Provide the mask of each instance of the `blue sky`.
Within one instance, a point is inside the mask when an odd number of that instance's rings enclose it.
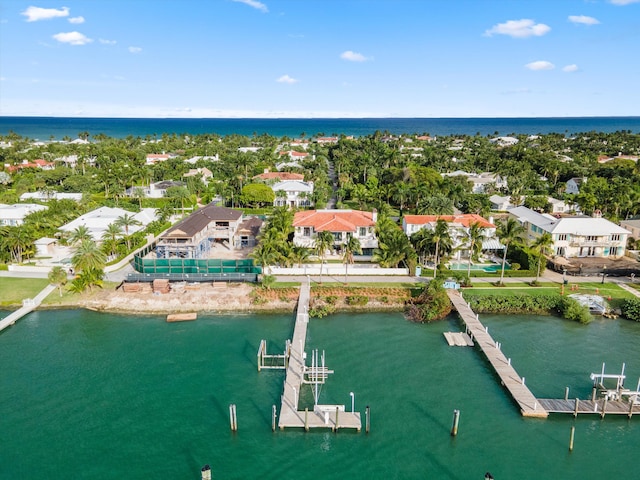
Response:
[[[135,117],[447,117],[591,116],[640,115],[640,0],[76,0],[33,1],[3,0],[0,6],[0,115]]]

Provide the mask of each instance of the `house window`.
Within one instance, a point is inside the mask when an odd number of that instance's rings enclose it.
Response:
[[[311,236],[311,228],[309,227],[304,227],[303,232],[303,236],[307,237]]]
[[[359,230],[359,236],[362,237],[366,236],[367,232],[367,228],[365,227],[360,227]]]
[[[334,241],[338,242],[342,240],[342,232],[335,232],[333,233]]]
[[[620,241],[620,234],[612,234],[611,237],[611,241]]]
[[[559,234],[558,237],[558,241],[566,241],[567,239],[567,234]]]
[[[586,236],[586,241],[589,242],[596,242],[598,238],[597,236],[589,235],[590,236]]]

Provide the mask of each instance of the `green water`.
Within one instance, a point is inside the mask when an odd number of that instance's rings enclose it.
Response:
[[[557,416],[545,420],[523,419],[477,349],[448,347],[441,332],[460,329],[456,318],[428,326],[408,323],[398,314],[338,315],[310,322],[307,347],[325,349],[328,366],[335,370],[321,394],[321,402],[345,404],[350,409],[350,390],[355,393],[356,411],[371,406],[371,433],[290,430],[271,433],[271,405],[280,401],[284,372],[256,370],[256,350],[261,338],[268,339],[270,351],[280,350],[285,339],[292,335],[292,316],[201,316],[196,322],[166,323],[162,317],[131,317],[72,310],[33,313],[0,334],[0,433],[0,479],[199,479],[202,465],[211,464],[214,479],[326,479],[482,479],[488,470],[498,479],[583,478],[632,476],[640,437],[640,419]],[[640,373],[640,324],[624,321],[599,320],[586,327],[552,317],[482,316],[494,336],[537,397],[563,397],[565,386],[571,386],[571,396],[589,397],[589,374],[607,361],[607,371],[618,371],[622,362],[627,361],[628,387],[634,388]],[[229,432],[228,404],[237,404],[239,432]],[[450,437],[453,409],[461,409],[459,435]],[[567,452],[571,425],[576,427],[574,452]],[[308,390],[301,395],[304,405],[313,402]]]

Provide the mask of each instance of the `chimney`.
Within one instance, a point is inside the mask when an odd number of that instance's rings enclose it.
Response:
[[[375,222],[377,222],[377,210],[378,209],[374,208],[372,210],[372,220]]]

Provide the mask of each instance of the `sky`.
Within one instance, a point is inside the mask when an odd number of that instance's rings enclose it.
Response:
[[[2,0],[0,7],[0,116],[249,118],[467,117],[640,116],[640,0],[46,0]]]

